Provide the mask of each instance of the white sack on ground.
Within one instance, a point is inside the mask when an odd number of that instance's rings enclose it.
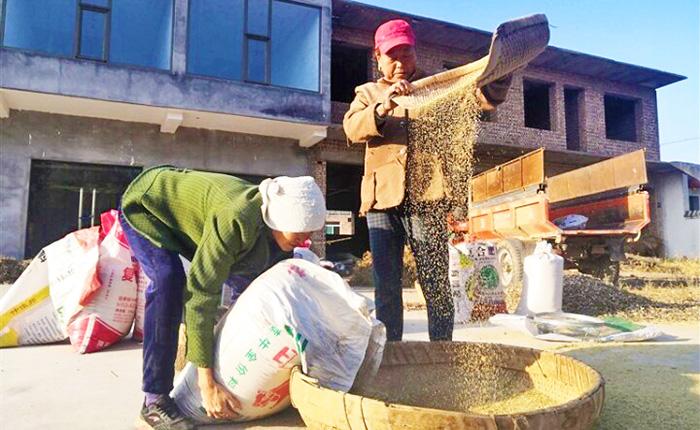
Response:
[[[539,241],[536,245],[534,252],[524,258],[523,267],[523,287],[521,295],[521,300],[517,308],[517,313],[525,315],[549,312],[560,312],[562,308],[563,294],[563,277],[564,259],[553,252],[552,245],[545,241]]]
[[[5,347],[32,344],[41,344],[55,342],[63,340],[67,337],[60,328],[59,319],[49,293],[48,266],[45,251],[41,250],[22,274],[13,284],[0,301],[0,347]]]
[[[238,421],[246,421],[270,415],[285,409],[290,403],[289,392],[289,379],[292,366],[301,365],[305,373],[316,379],[326,387],[347,391],[352,385],[365,356],[374,322],[369,314],[368,299],[353,292],[340,276],[308,261],[297,259],[289,259],[277,264],[257,278],[240,297],[218,326],[215,350],[215,374],[218,381],[225,386],[240,400],[242,407]],[[177,379],[172,395],[183,412],[201,422],[211,422],[203,411],[194,367],[189,363]],[[380,358],[385,338],[383,334],[372,349]]]
[[[2,346],[48,343],[64,340],[68,337],[71,318],[81,310],[84,302],[88,301],[100,287],[99,278],[97,274],[99,227],[94,227],[73,232],[45,247],[37,256],[10,289],[0,302],[0,333]]]

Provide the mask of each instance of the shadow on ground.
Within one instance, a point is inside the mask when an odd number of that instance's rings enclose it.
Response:
[[[296,409],[291,406],[280,413],[268,418],[245,423],[225,425],[220,424],[198,427],[202,430],[237,430],[241,429],[252,430],[284,430],[307,429]]]

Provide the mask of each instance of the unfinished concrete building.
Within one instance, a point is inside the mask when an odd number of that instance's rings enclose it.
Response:
[[[240,175],[256,181],[266,176],[312,174],[326,191],[329,209],[356,212],[359,206],[359,189],[364,149],[360,144],[348,148],[340,122],[354,93],[354,87],[378,76],[371,51],[373,31],[384,20],[400,17],[412,22],[417,33],[419,67],[433,73],[480,58],[488,52],[490,32],[342,0],[154,0],[147,3],[134,0],[59,0],[37,8],[25,0],[4,0],[0,69],[0,195],[0,255],[27,257],[69,231],[95,223],[100,212],[116,206],[126,184],[146,166],[170,164]],[[685,77],[563,49],[551,47],[516,76],[507,100],[496,112],[484,116],[477,152],[480,171],[543,145],[548,150],[547,167],[550,174],[644,147],[651,171],[666,168],[660,163],[656,90]],[[338,235],[336,229],[327,229],[328,252],[350,252],[358,256],[368,248],[366,223],[354,216],[353,236]],[[317,250],[324,250],[324,236],[316,237]]]

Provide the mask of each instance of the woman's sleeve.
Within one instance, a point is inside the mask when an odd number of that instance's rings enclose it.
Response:
[[[381,103],[375,102],[370,102],[361,87],[357,87],[355,91],[356,95],[344,117],[343,123],[343,127],[349,143],[364,143],[374,137],[382,137],[381,126],[376,119],[375,108]]]
[[[185,319],[187,338],[186,359],[199,367],[213,367],[214,329],[215,317],[220,300],[222,285],[228,277],[230,268],[245,252],[249,247],[255,235],[251,228],[237,221],[230,223],[225,221],[220,223],[216,217],[205,226],[201,241],[193,257],[188,275],[187,288],[188,298],[185,304]]]

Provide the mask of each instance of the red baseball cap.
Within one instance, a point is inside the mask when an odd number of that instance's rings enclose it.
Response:
[[[375,49],[379,50],[380,53],[384,54],[393,48],[400,45],[406,45],[415,46],[415,35],[409,23],[401,19],[397,19],[388,21],[379,26],[375,33]]]

